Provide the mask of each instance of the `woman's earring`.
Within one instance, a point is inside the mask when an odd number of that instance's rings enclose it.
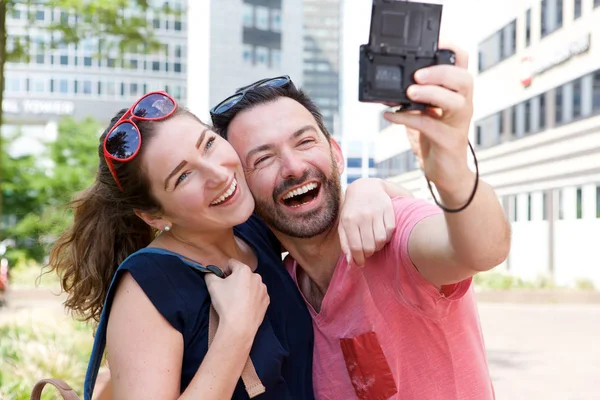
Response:
[[[170,225],[166,225],[163,229],[163,231],[167,231],[167,232],[171,230],[171,226]]]

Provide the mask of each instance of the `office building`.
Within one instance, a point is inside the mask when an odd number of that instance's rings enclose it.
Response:
[[[188,16],[190,45],[189,50],[188,103],[190,108],[204,119],[209,119],[208,110],[219,102],[231,95],[239,88],[260,79],[288,74],[296,85],[302,86],[302,53],[303,39],[302,35],[303,13],[302,0],[204,0],[189,2]]]
[[[58,9],[24,3],[16,3],[6,19],[9,49],[16,38],[31,35],[31,44],[28,49],[29,61],[7,63],[5,67],[5,87],[3,107],[5,121],[4,132],[19,130],[28,139],[50,140],[55,136],[56,121],[63,116],[71,116],[78,119],[90,116],[107,124],[120,108],[128,108],[134,100],[147,91],[156,90],[165,90],[182,102],[187,98],[186,87],[188,67],[187,62],[187,22],[184,17],[173,15],[148,15],[156,36],[165,46],[164,51],[157,54],[145,54],[142,50],[129,52],[120,58],[116,49],[109,51],[106,39],[86,37],[76,44],[58,46],[55,50],[47,50],[53,38],[42,26],[54,23],[75,24],[78,17]],[[170,0],[172,6],[177,9],[185,8],[185,0]],[[30,24],[29,19],[34,18],[36,23]],[[100,50],[102,57],[97,56]]]
[[[342,23],[341,18],[341,0],[304,0],[304,23],[303,82],[303,88],[319,107],[323,115],[325,124],[329,131],[334,134],[340,134],[335,131],[340,128],[339,120],[340,90],[340,47]]]
[[[512,251],[503,269],[528,281],[543,277],[552,279],[556,284],[573,286],[585,282],[600,287],[600,270],[597,266],[598,255],[596,241],[600,234],[600,101],[600,31],[596,28],[600,23],[600,0],[555,0],[523,1],[512,0],[501,2],[485,2],[485,22],[471,32],[478,45],[478,52],[470,56],[475,69],[475,110],[472,141],[476,146],[481,176],[494,187],[512,224]],[[391,179],[416,190],[423,186],[421,171],[405,171]]]

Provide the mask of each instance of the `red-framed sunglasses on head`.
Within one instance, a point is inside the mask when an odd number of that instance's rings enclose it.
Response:
[[[127,162],[135,158],[141,148],[142,138],[139,129],[135,123],[135,120],[144,121],[157,121],[165,119],[172,115],[175,111],[177,107],[175,100],[165,92],[160,91],[147,93],[134,103],[106,135],[103,145],[104,157],[111,173],[117,185],[122,192],[124,190],[119,180],[114,166],[113,161],[122,162]]]

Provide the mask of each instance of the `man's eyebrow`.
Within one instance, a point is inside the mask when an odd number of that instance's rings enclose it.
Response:
[[[247,165],[252,156],[257,153],[271,149],[274,146],[271,144],[265,144],[250,150],[246,158]],[[304,134],[306,131],[313,130],[316,134],[317,130],[313,125],[307,125],[302,127],[293,133],[289,138],[294,139]]]
[[[184,159],[177,167],[176,166],[167,177],[165,180],[164,186],[164,190],[166,190],[168,185],[169,180],[181,170],[187,163]],[[206,134],[206,132],[210,130],[209,128],[205,128],[201,133],[197,142],[195,146],[198,150],[202,143]]]

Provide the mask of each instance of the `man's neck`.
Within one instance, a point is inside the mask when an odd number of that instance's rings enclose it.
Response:
[[[341,251],[340,243],[337,228],[337,222],[331,229],[324,233],[312,238],[306,239],[290,237],[279,232],[275,231],[276,235],[284,247],[300,268],[297,271],[297,277],[299,286],[305,297],[318,313],[320,310],[322,301],[328,288],[334,273]]]

